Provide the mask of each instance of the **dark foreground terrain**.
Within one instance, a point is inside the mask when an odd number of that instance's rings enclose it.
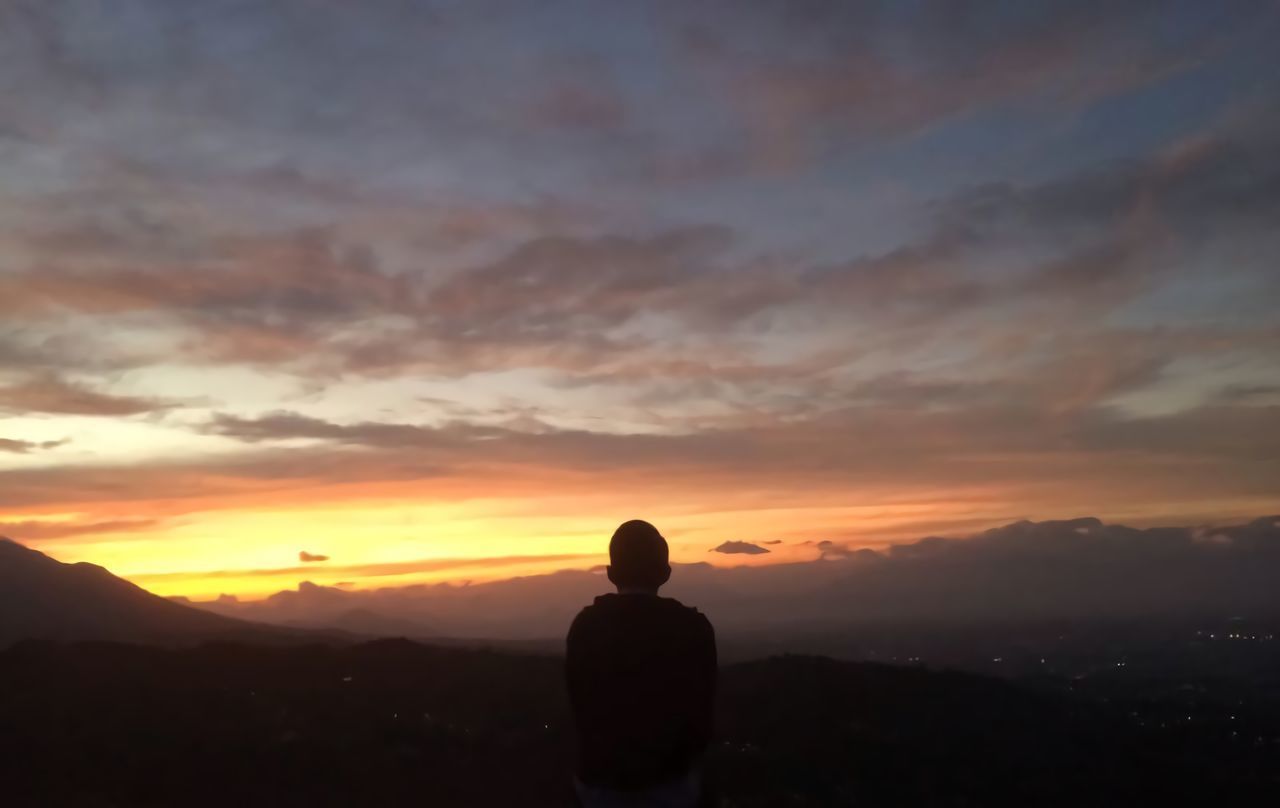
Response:
[[[468,806],[567,805],[570,746],[558,659],[426,646],[403,641],[381,641],[355,646],[264,647],[221,645],[169,650],[130,645],[22,643],[0,654],[0,803],[7,805],[127,806],[392,805]],[[712,759],[726,806],[1240,804],[1280,798],[1280,691],[1265,681],[1093,684],[1087,688],[1061,680],[1013,683],[970,675],[806,657],[786,657],[725,667],[721,692],[721,739]]]

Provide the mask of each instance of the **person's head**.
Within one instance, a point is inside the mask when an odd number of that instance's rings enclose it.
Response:
[[[654,526],[642,520],[631,520],[620,525],[612,536],[609,547],[610,563],[607,573],[609,579],[620,591],[655,592],[669,580],[671,572],[667,542]]]

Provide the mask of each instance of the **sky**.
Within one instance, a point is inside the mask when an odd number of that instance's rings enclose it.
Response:
[[[676,561],[758,565],[818,558],[817,541],[874,548],[931,535],[963,536],[1015,520],[1095,515],[1133,525],[1229,523],[1280,511],[1280,88],[1280,4],[1177,2],[550,2],[11,0],[0,5],[0,532],[66,561],[93,561],[167,596],[262,595],[308,580],[356,589],[431,581],[486,580],[601,564],[611,528],[631,517],[649,518],[669,537]],[[770,543],[771,553],[712,551],[728,542]]]

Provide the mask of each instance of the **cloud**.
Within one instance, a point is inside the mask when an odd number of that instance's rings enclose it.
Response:
[[[1280,384],[1236,384],[1227,386],[1219,391],[1218,398],[1224,402],[1252,404],[1280,404]]]
[[[429,302],[432,332],[440,336],[467,334],[467,340],[532,341],[536,344],[571,334],[583,335],[614,328],[651,311],[681,308],[682,292],[691,286],[715,286],[714,259],[730,242],[730,234],[724,227],[680,227],[643,239],[614,236],[595,238],[550,237],[526,241],[500,260],[459,274],[433,291]]]
[[[354,374],[386,378],[431,372],[455,379],[486,371],[547,369],[549,385],[634,388],[636,396],[718,398],[725,388],[756,401],[781,379],[824,380],[878,352],[931,354],[960,340],[973,348],[975,369],[1001,367],[993,348],[1022,340],[1029,355],[1031,329],[1051,323],[1066,343],[1074,333],[1103,329],[1103,315],[1153,292],[1202,261],[1205,250],[1264,239],[1280,201],[1272,160],[1280,127],[1260,113],[1214,130],[1198,140],[1028,183],[980,183],[940,198],[928,207],[929,220],[897,246],[824,262],[761,255],[747,248],[751,234],[719,223],[683,224],[639,236],[622,232],[494,239],[487,260],[471,261],[446,274],[389,267],[384,246],[352,241],[332,227],[301,228],[272,235],[211,237],[202,254],[175,261],[132,261],[120,266],[69,260],[0,275],[0,309],[30,328],[46,328],[62,313],[145,322],[155,342],[174,342],[182,360],[191,363],[245,363],[286,369],[315,379]],[[27,336],[0,337],[0,358],[75,366],[75,352]],[[769,358],[756,337],[768,327],[804,349]],[[1230,272],[1263,285],[1269,275],[1253,261],[1226,262]],[[108,336],[94,342],[94,352],[124,352]],[[117,362],[156,363],[167,357],[120,357]]]
[[[808,540],[799,543],[804,546],[811,546],[819,551],[819,558],[825,560],[846,558],[860,552],[853,543],[847,544],[841,543],[831,540]]]
[[[551,88],[529,109],[528,118],[533,124],[540,126],[595,131],[605,133],[618,131],[624,125],[627,112],[626,104],[615,91],[578,82],[567,82]]]
[[[169,263],[143,263],[122,268],[77,265],[0,276],[0,312],[30,321],[40,321],[67,309],[89,315],[120,317],[156,314],[179,318],[177,334],[187,333],[186,353],[191,360],[283,363],[318,349],[341,323],[374,317],[412,314],[420,294],[413,279],[380,273],[370,253],[333,243],[323,230],[304,229],[280,238],[224,238],[208,247],[210,261],[190,260],[176,268]],[[260,270],[265,263],[271,266],[270,273]],[[172,322],[166,336],[175,336]]]
[[[1280,341],[1274,326],[1278,127],[1269,78],[1253,81],[1276,9],[1208,14],[1197,4],[1040,3],[1013,13],[926,3],[908,15],[877,3],[668,3],[656,16],[619,7],[584,53],[571,25],[511,3],[499,15],[382,0],[309,9],[291,0],[224,15],[211,6],[139,0],[108,20],[75,5],[23,1],[0,35],[0,91],[7,87],[1,208],[6,264],[0,283],[0,413],[125,419],[178,408],[137,445],[101,420],[68,451],[26,460],[47,447],[9,435],[0,450],[25,467],[0,471],[0,503],[57,515],[91,503],[104,521],[124,502],[156,514],[314,500],[315,495],[387,500],[603,487],[717,501],[764,489],[790,504],[978,489],[1011,513],[1060,513],[1064,503],[1128,513],[1252,513],[1277,490],[1274,395],[1266,392]],[[215,389],[218,410],[139,394],[235,375],[264,381]],[[533,48],[491,48],[494,58],[475,64],[475,36],[501,43],[517,30],[545,32]],[[655,33],[660,60],[613,37],[637,29]],[[419,406],[445,387],[457,407]],[[1195,104],[1169,115],[1173,97]]]
[[[15,414],[39,413],[44,414],[118,417],[157,412],[178,406],[176,402],[144,397],[116,395],[96,391],[86,386],[63,379],[52,373],[0,388],[0,410]]]
[[[68,443],[69,439],[42,441],[36,442],[12,439],[0,438],[0,452],[6,452],[18,454],[27,454],[33,451],[42,450],[47,450],[59,447]]]
[[[321,554],[314,554],[304,551],[299,551],[299,561],[306,563],[313,562],[323,562],[329,560],[329,556]]]
[[[829,541],[818,542],[818,547],[820,551],[820,557],[825,560],[835,560],[853,557],[860,553],[865,552],[865,550],[860,548],[855,544],[843,544]]]
[[[597,558],[599,554],[563,554],[521,555],[481,558],[439,558],[370,564],[330,565],[323,568],[325,574],[336,577],[393,577],[425,572],[434,572],[482,567],[501,568],[505,566],[518,567],[532,563],[574,562]],[[131,576],[131,580],[144,583],[179,579],[268,578],[316,574],[316,568],[304,565],[320,559],[300,559],[304,566],[274,568],[232,569],[193,572],[178,570]],[[306,582],[306,586],[317,586],[313,583]]]
[[[743,554],[752,555],[765,554],[771,552],[766,548],[752,542],[740,541],[726,541],[711,550],[711,552],[715,552],[725,554]]]
[[[129,534],[156,529],[162,524],[158,519],[121,519],[105,521],[68,521],[34,520],[15,522],[0,522],[0,535],[7,535],[28,541],[36,541],[113,534]]]
[[[981,490],[1019,504],[1018,512],[1035,512],[1067,498],[1123,510],[1162,508],[1165,513],[1205,514],[1207,502],[1234,502],[1233,508],[1256,508],[1280,486],[1280,471],[1272,461],[1280,447],[1274,407],[1211,405],[1170,414],[1134,415],[1111,407],[1046,411],[1033,395],[1023,401],[1005,394],[965,406],[854,406],[792,419],[770,418],[662,433],[612,433],[541,426],[531,429],[465,424],[339,423],[287,411],[248,419],[224,414],[206,423],[203,429],[245,442],[243,451],[212,457],[0,470],[0,506],[83,510],[107,503],[147,503],[148,514],[239,507],[251,502],[306,503],[323,490],[325,497],[357,496],[385,501],[420,500],[427,479],[434,498],[519,491],[599,491],[603,480],[621,492],[640,486],[666,498],[731,496],[734,490],[765,488],[794,505],[816,502],[854,486],[869,491],[952,492]]]
[[[738,4],[716,3],[674,7],[667,17],[668,28],[702,78],[741,113],[754,140],[755,162],[776,170],[801,168],[838,144],[862,144],[919,133],[943,122],[997,108],[1078,107],[1143,87],[1192,68],[1237,28],[1233,20],[1200,27],[1192,37],[1150,36],[1152,21],[1163,12],[1159,3],[1137,2],[1103,15],[1093,3],[1049,3],[1015,16],[994,8],[955,8],[944,3],[926,4],[911,14],[907,26],[887,3],[755,3],[745,10]],[[1095,56],[1085,64],[1076,57],[1083,47]]]
[[[452,437],[456,433],[465,440],[466,435],[473,433],[478,437],[490,434],[489,430],[473,429],[464,425],[439,428],[435,427],[375,422],[364,422],[353,424],[339,424],[289,411],[277,411],[258,418],[250,419],[219,413],[203,427],[206,431],[248,442],[301,439],[330,441],[342,444],[389,448],[412,446],[442,445],[455,442]]]
[[[938,211],[943,223],[968,229],[985,238],[1004,238],[1035,233],[1069,238],[1110,229],[1113,225],[1141,215],[1169,228],[1163,237],[1190,239],[1238,237],[1241,232],[1256,231],[1280,209],[1280,171],[1268,157],[1280,143],[1280,120],[1272,113],[1257,113],[1143,155],[1115,163],[1087,167],[1074,173],[1027,186],[1009,183],[981,184],[945,202]]]

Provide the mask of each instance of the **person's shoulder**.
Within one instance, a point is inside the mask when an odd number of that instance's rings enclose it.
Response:
[[[603,595],[598,597],[591,603],[582,608],[575,617],[571,625],[571,630],[583,628],[599,622],[604,617],[609,605],[605,599],[610,595]]]
[[[594,603],[585,606],[579,610],[573,621],[575,625],[588,622],[594,619],[599,613],[599,607]]]
[[[674,611],[679,611],[687,613],[691,615],[696,614],[701,615],[701,613],[696,607],[685,604],[681,601],[672,597],[661,596],[656,599],[665,607]]]
[[[689,624],[702,628],[711,629],[711,623],[705,615],[695,607],[687,605],[676,599],[663,597],[659,599],[667,610]]]

